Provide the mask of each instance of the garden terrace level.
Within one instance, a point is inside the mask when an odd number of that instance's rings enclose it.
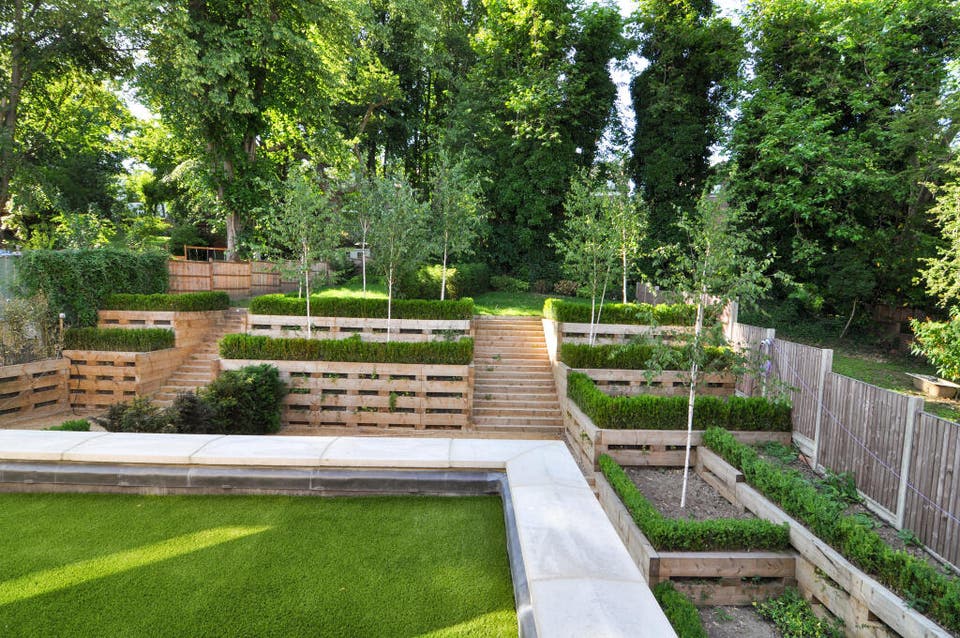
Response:
[[[646,583],[563,443],[542,441],[360,437],[301,437],[186,435],[0,430],[0,488],[9,491],[128,491],[142,493],[202,492],[239,493],[254,491],[276,493],[293,484],[292,492],[323,494],[321,477],[333,471],[357,471],[364,480],[407,481],[399,491],[410,493],[451,493],[464,473],[496,473],[503,479],[505,509],[521,635],[541,638],[596,635],[630,638],[676,636]],[[415,477],[428,471],[433,488],[417,487]]]

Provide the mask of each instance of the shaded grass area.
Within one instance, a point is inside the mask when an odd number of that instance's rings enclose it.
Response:
[[[0,635],[35,636],[436,636],[517,636],[517,627],[499,498],[381,497],[328,499],[307,497],[0,494]]]
[[[544,301],[549,297],[557,295],[544,295],[533,293],[519,293],[499,291],[495,291],[482,294],[474,298],[476,313],[482,315],[517,316],[535,316],[542,317]]]

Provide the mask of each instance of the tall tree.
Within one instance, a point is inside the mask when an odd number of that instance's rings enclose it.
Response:
[[[464,162],[456,159],[441,149],[430,181],[430,210],[435,231],[437,248],[441,255],[441,276],[440,299],[445,299],[448,264],[448,259],[472,253],[486,218],[486,212],[483,204],[479,178],[469,173]]]
[[[632,150],[633,175],[644,199],[649,205],[649,239],[653,246],[674,243],[684,236],[676,224],[681,215],[692,213],[706,183],[712,146],[722,141],[724,124],[735,93],[738,70],[744,51],[740,34],[727,18],[717,17],[712,0],[643,0],[631,20],[638,34],[639,54],[650,63],[632,82],[631,89],[636,121]]]

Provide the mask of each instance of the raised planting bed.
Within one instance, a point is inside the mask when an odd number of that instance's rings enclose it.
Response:
[[[251,335],[274,337],[307,337],[307,323],[311,325],[311,339],[338,339],[358,335],[365,341],[385,342],[388,336],[388,320],[376,318],[334,317],[316,317],[254,314],[247,316],[246,332]],[[471,335],[471,320],[393,319],[389,322],[390,340],[403,342],[446,341]]]
[[[274,361],[267,362],[279,369],[282,380],[288,385],[290,392],[285,398],[281,419],[288,432],[319,433],[371,431],[380,432],[386,429],[413,430],[463,430],[469,428],[472,399],[472,365],[450,365],[316,361]],[[230,370],[265,362],[260,360],[222,359],[221,370]]]
[[[38,417],[59,412],[68,407],[68,361],[64,359],[50,359],[30,363],[0,367],[0,417],[6,424],[22,418]]]
[[[230,310],[192,311],[125,310],[98,310],[98,328],[125,328],[129,329],[158,328],[174,331],[176,347],[194,347],[203,343],[210,330],[223,321],[225,315]]]
[[[390,307],[391,319],[449,320],[470,320],[474,314],[473,300],[468,298],[457,300],[394,300]],[[310,309],[311,317],[388,318],[388,300],[384,298],[311,296]],[[307,316],[307,299],[275,294],[262,296],[251,300],[249,311],[251,315]]]
[[[689,395],[690,375],[688,371],[665,371],[651,375],[643,370],[572,368],[574,372],[582,373],[590,378],[602,392],[610,396],[637,396],[643,394],[668,397],[685,396]],[[697,395],[702,396],[729,397],[735,394],[737,377],[731,372],[711,372],[698,375]]]
[[[76,409],[105,409],[114,403],[128,401],[135,397],[149,395],[159,390],[163,383],[183,362],[189,354],[189,348],[170,348],[149,352],[123,352],[92,350],[64,350],[63,355],[69,366],[69,404]]]

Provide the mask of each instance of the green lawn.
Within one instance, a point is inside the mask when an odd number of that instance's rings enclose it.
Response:
[[[533,293],[514,293],[501,291],[485,293],[474,298],[476,314],[483,315],[520,316],[542,316],[544,301],[552,295],[544,295]]]
[[[516,636],[517,629],[500,499],[493,497],[450,498],[424,497],[319,498],[309,497],[70,495],[66,494],[0,494],[0,635],[159,637],[204,636],[364,636]]]

